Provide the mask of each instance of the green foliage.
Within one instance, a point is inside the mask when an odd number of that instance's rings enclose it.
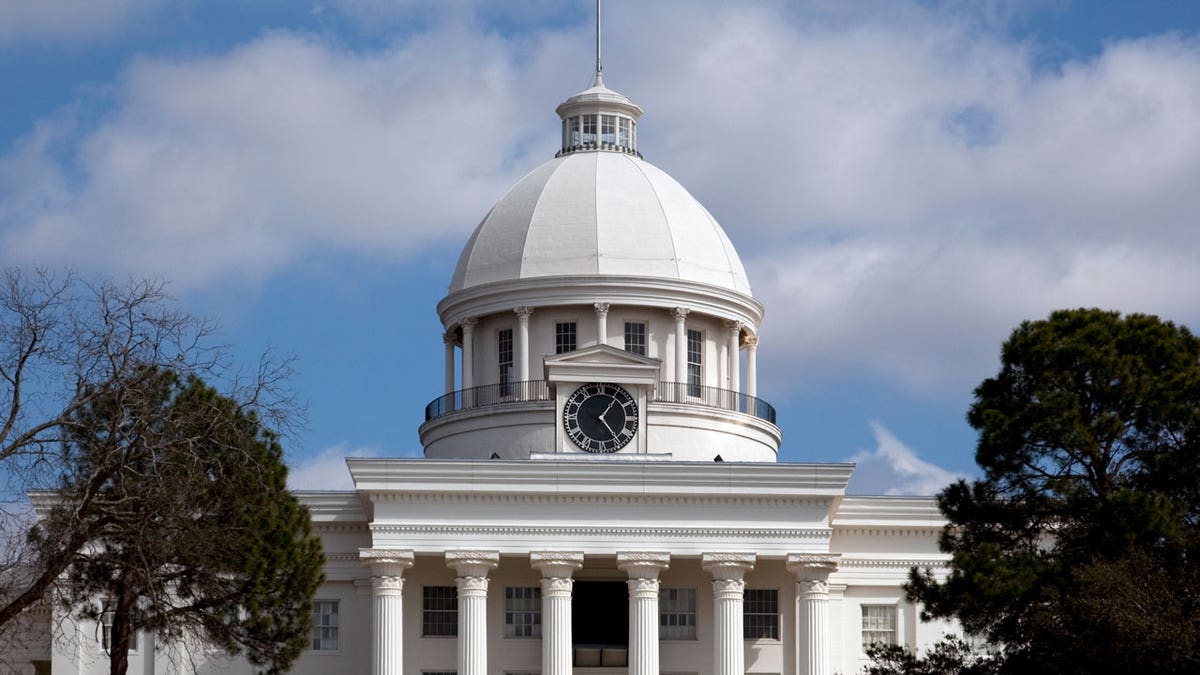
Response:
[[[999,672],[999,662],[994,653],[982,652],[960,637],[948,636],[921,655],[906,647],[895,645],[876,645],[868,648],[867,653],[872,663],[865,670],[866,675],[993,675]]]
[[[941,539],[942,549],[952,555],[951,573],[943,583],[914,570],[908,589],[911,597],[924,603],[929,617],[957,617],[968,630],[1002,646],[1003,673],[1199,672],[1200,582],[1195,563],[1200,545],[1200,341],[1185,328],[1151,316],[1080,309],[1054,312],[1047,320],[1022,323],[1003,346],[1001,371],[978,386],[967,420],[979,433],[976,459],[984,474],[980,481],[955,483],[938,495],[939,505],[950,522]]]
[[[96,601],[106,599],[114,612],[112,673],[123,672],[129,630],[153,630],[161,640],[193,635],[232,653],[242,653],[272,674],[285,671],[304,649],[311,626],[311,599],[322,578],[323,554],[318,540],[311,535],[308,511],[286,490],[286,470],[277,436],[262,426],[256,414],[192,376],[183,378],[169,370],[147,368],[104,390],[87,392],[87,404],[74,412],[65,446],[59,503],[32,534],[35,545],[53,555],[65,535],[81,529],[92,534],[91,542],[74,556],[62,602],[83,616],[96,618],[105,608]]]

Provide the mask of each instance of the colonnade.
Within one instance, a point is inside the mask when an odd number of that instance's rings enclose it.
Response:
[[[759,340],[757,335],[744,332],[745,324],[739,321],[726,321],[727,335],[726,361],[729,389],[736,392],[743,392],[739,352],[743,347],[747,352],[744,394],[757,397],[757,366],[756,353]],[[457,381],[455,351],[461,342],[462,356],[461,389],[468,389],[482,383],[474,382],[475,328],[479,320],[473,317],[462,320],[457,327],[461,330],[461,341],[458,331],[451,329],[443,333],[444,354],[444,388],[446,394],[454,393]],[[675,307],[669,311],[674,321],[674,351],[664,362],[663,378],[669,381],[686,382],[687,346],[687,317],[692,311],[684,307]],[[529,320],[535,309],[527,306],[520,306],[513,310],[516,316],[513,346],[515,381],[527,381],[530,377],[531,359],[529,333]],[[593,303],[597,319],[596,344],[608,344],[608,315],[611,305],[605,302]]]
[[[838,556],[826,554],[790,554],[786,568],[796,576],[795,610],[797,675],[830,675],[829,643],[830,639],[828,577],[836,568]],[[403,571],[413,565],[413,551],[390,549],[361,549],[359,558],[371,569],[373,620],[371,675],[403,675]],[[541,572],[542,608],[542,675],[571,675],[573,666],[572,607],[573,573],[582,567],[585,556],[579,551],[531,551],[530,565]],[[617,552],[617,568],[626,573],[629,598],[628,675],[659,675],[659,576],[670,564],[669,552]],[[753,553],[721,552],[703,554],[700,567],[711,574],[713,587],[713,662],[715,675],[744,675],[743,603],[746,573],[754,569],[756,557]],[[455,570],[458,595],[457,675],[486,675],[488,670],[487,619],[488,573],[499,565],[499,553],[494,551],[458,550],[445,552],[446,565]]]

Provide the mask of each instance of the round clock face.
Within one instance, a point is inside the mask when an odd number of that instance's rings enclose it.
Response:
[[[566,434],[576,446],[588,452],[609,453],[619,450],[632,440],[638,428],[638,412],[636,400],[622,387],[612,384],[601,383],[584,385],[575,390],[566,401],[563,410],[563,423]]]

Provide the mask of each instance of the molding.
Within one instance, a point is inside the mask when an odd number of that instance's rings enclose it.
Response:
[[[691,540],[701,539],[780,540],[810,539],[824,542],[829,539],[830,531],[825,528],[753,528],[637,527],[585,526],[477,525],[454,524],[422,525],[377,523],[370,526],[374,535],[407,535],[487,536],[496,537],[521,536],[533,537],[556,536],[652,539]]]
[[[892,527],[842,527],[835,524],[833,530],[836,535],[843,536],[895,537],[920,538],[938,538],[943,528],[928,526]]]
[[[818,582],[822,585],[819,592],[826,593],[825,584],[829,575],[837,570],[842,554],[825,554],[795,553],[787,555],[786,564],[786,569],[796,575],[799,583],[809,583]]]
[[[949,569],[950,555],[945,555],[938,558],[917,558],[903,559],[881,558],[857,558],[843,557],[838,568],[842,571],[850,569],[907,569],[913,567],[939,569]]]
[[[716,505],[721,506],[749,506],[791,508],[805,507],[824,508],[830,504],[830,498],[803,498],[736,496],[715,496],[695,497],[686,495],[672,496],[610,495],[498,494],[456,493],[416,493],[370,492],[372,502],[387,503],[451,503],[474,504],[542,504],[549,505],[580,504],[597,505],[626,504],[680,506]],[[586,461],[582,460],[556,460],[552,461]]]

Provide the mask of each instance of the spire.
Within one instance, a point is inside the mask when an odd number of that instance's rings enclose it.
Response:
[[[595,80],[593,86],[604,86],[602,78],[601,43],[601,0],[596,0],[596,63]]]

